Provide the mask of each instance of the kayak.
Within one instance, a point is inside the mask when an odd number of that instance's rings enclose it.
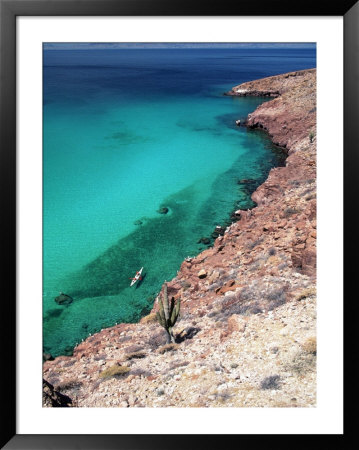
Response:
[[[131,286],[132,286],[140,279],[142,279],[141,275],[143,268],[143,266],[136,274],[134,278],[133,277],[130,285]]]

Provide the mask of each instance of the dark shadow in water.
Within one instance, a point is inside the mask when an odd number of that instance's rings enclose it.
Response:
[[[143,273],[141,279],[139,279],[136,283],[136,290],[141,286],[143,282],[146,277],[147,273]]]
[[[117,145],[129,145],[142,143],[151,142],[152,139],[148,137],[135,134],[129,131],[120,131],[113,133],[110,135],[105,137],[106,140],[111,140],[116,141]]]
[[[231,168],[226,171],[225,176],[221,175],[216,178],[213,182],[211,195],[199,211],[198,220],[208,220],[212,217],[218,217],[217,211],[221,209],[220,204],[224,202],[227,203],[227,215],[219,219],[218,225],[226,227],[237,220],[233,215],[234,211],[238,209],[246,210],[255,207],[255,204],[251,198],[252,193],[267,179],[270,170],[274,167],[284,166],[287,155],[286,151],[282,148],[273,144],[268,135],[262,130],[248,130],[244,127],[241,131],[253,136],[247,142],[249,154],[260,143],[267,151],[262,153],[259,158],[257,157],[247,159],[247,155],[241,155]],[[238,199],[234,202],[232,194],[226,199],[224,193],[238,191]],[[222,194],[221,199],[215,194],[220,191]],[[245,169],[243,166],[243,160],[245,160]],[[241,174],[240,179],[237,174]]]
[[[202,123],[197,123],[190,120],[180,120],[175,123],[178,127],[190,130],[192,132],[197,132],[195,133],[202,132],[209,133],[215,136],[222,136],[223,134],[223,129],[212,127],[214,126],[206,126]]]
[[[218,115],[215,118],[217,122],[220,126],[222,128],[224,124],[224,126],[231,129],[239,129],[241,128],[236,125],[235,121],[239,119],[240,119],[242,123],[246,117],[241,117],[240,113],[236,114],[232,113],[226,113],[228,114]]]
[[[45,317],[44,315],[44,320],[48,320],[52,318],[56,318],[60,316],[64,311],[63,307],[62,309],[55,308],[57,309],[51,309],[47,311]]]

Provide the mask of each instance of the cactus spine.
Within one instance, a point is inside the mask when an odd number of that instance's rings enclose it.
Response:
[[[161,326],[166,330],[167,334],[167,343],[175,343],[172,329],[179,317],[180,309],[180,298],[176,302],[173,296],[171,300],[172,301],[168,302],[167,288],[167,284],[165,281],[164,288],[164,293],[161,300],[159,297],[159,310],[156,314],[157,319]]]

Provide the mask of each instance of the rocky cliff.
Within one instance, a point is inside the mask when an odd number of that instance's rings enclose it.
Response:
[[[176,277],[167,283],[169,295],[181,299],[181,318],[175,327],[176,344],[167,345],[164,331],[155,319],[158,303],[154,304],[153,311],[137,324],[122,324],[100,331],[77,346],[72,357],[60,357],[44,363],[43,376],[59,392],[69,396],[77,407],[153,407],[282,406],[287,407],[314,406],[316,401],[316,122],[316,70],[310,69],[249,82],[232,88],[228,95],[262,95],[275,97],[257,108],[247,119],[248,133],[257,128],[265,130],[288,154],[285,167],[271,169],[267,180],[251,195],[257,206],[251,210],[234,212],[233,223],[215,242],[213,247],[183,262]]]

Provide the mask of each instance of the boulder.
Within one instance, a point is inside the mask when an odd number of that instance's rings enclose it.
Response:
[[[72,303],[73,302],[73,298],[66,294],[62,293],[59,293],[61,294],[54,299],[57,304],[62,305],[68,305]]]
[[[73,356],[73,347],[71,346],[66,346],[64,350],[64,355],[69,356]]]
[[[231,221],[236,221],[240,220],[241,216],[241,212],[242,212],[241,210],[238,210],[234,211],[231,215]]]
[[[217,233],[219,235],[223,235],[225,232],[225,227],[220,226],[216,226],[215,231],[214,229],[214,233]]]
[[[202,243],[206,245],[210,244],[210,239],[207,237],[203,237],[199,239],[197,243]]]
[[[236,183],[241,184],[247,184],[256,183],[256,180],[251,178],[247,179],[242,179],[238,180],[238,182]]]
[[[198,277],[201,279],[206,278],[207,274],[206,270],[202,269],[198,272]]]
[[[51,361],[54,360],[54,357],[49,353],[44,352],[43,355],[43,362],[47,361]]]
[[[231,291],[235,291],[239,286],[235,284],[235,280],[230,280],[223,284],[223,286],[216,289],[215,292],[220,295],[224,295],[226,293]]]
[[[208,280],[210,283],[214,283],[220,276],[220,273],[218,271],[214,270],[208,279]]]

